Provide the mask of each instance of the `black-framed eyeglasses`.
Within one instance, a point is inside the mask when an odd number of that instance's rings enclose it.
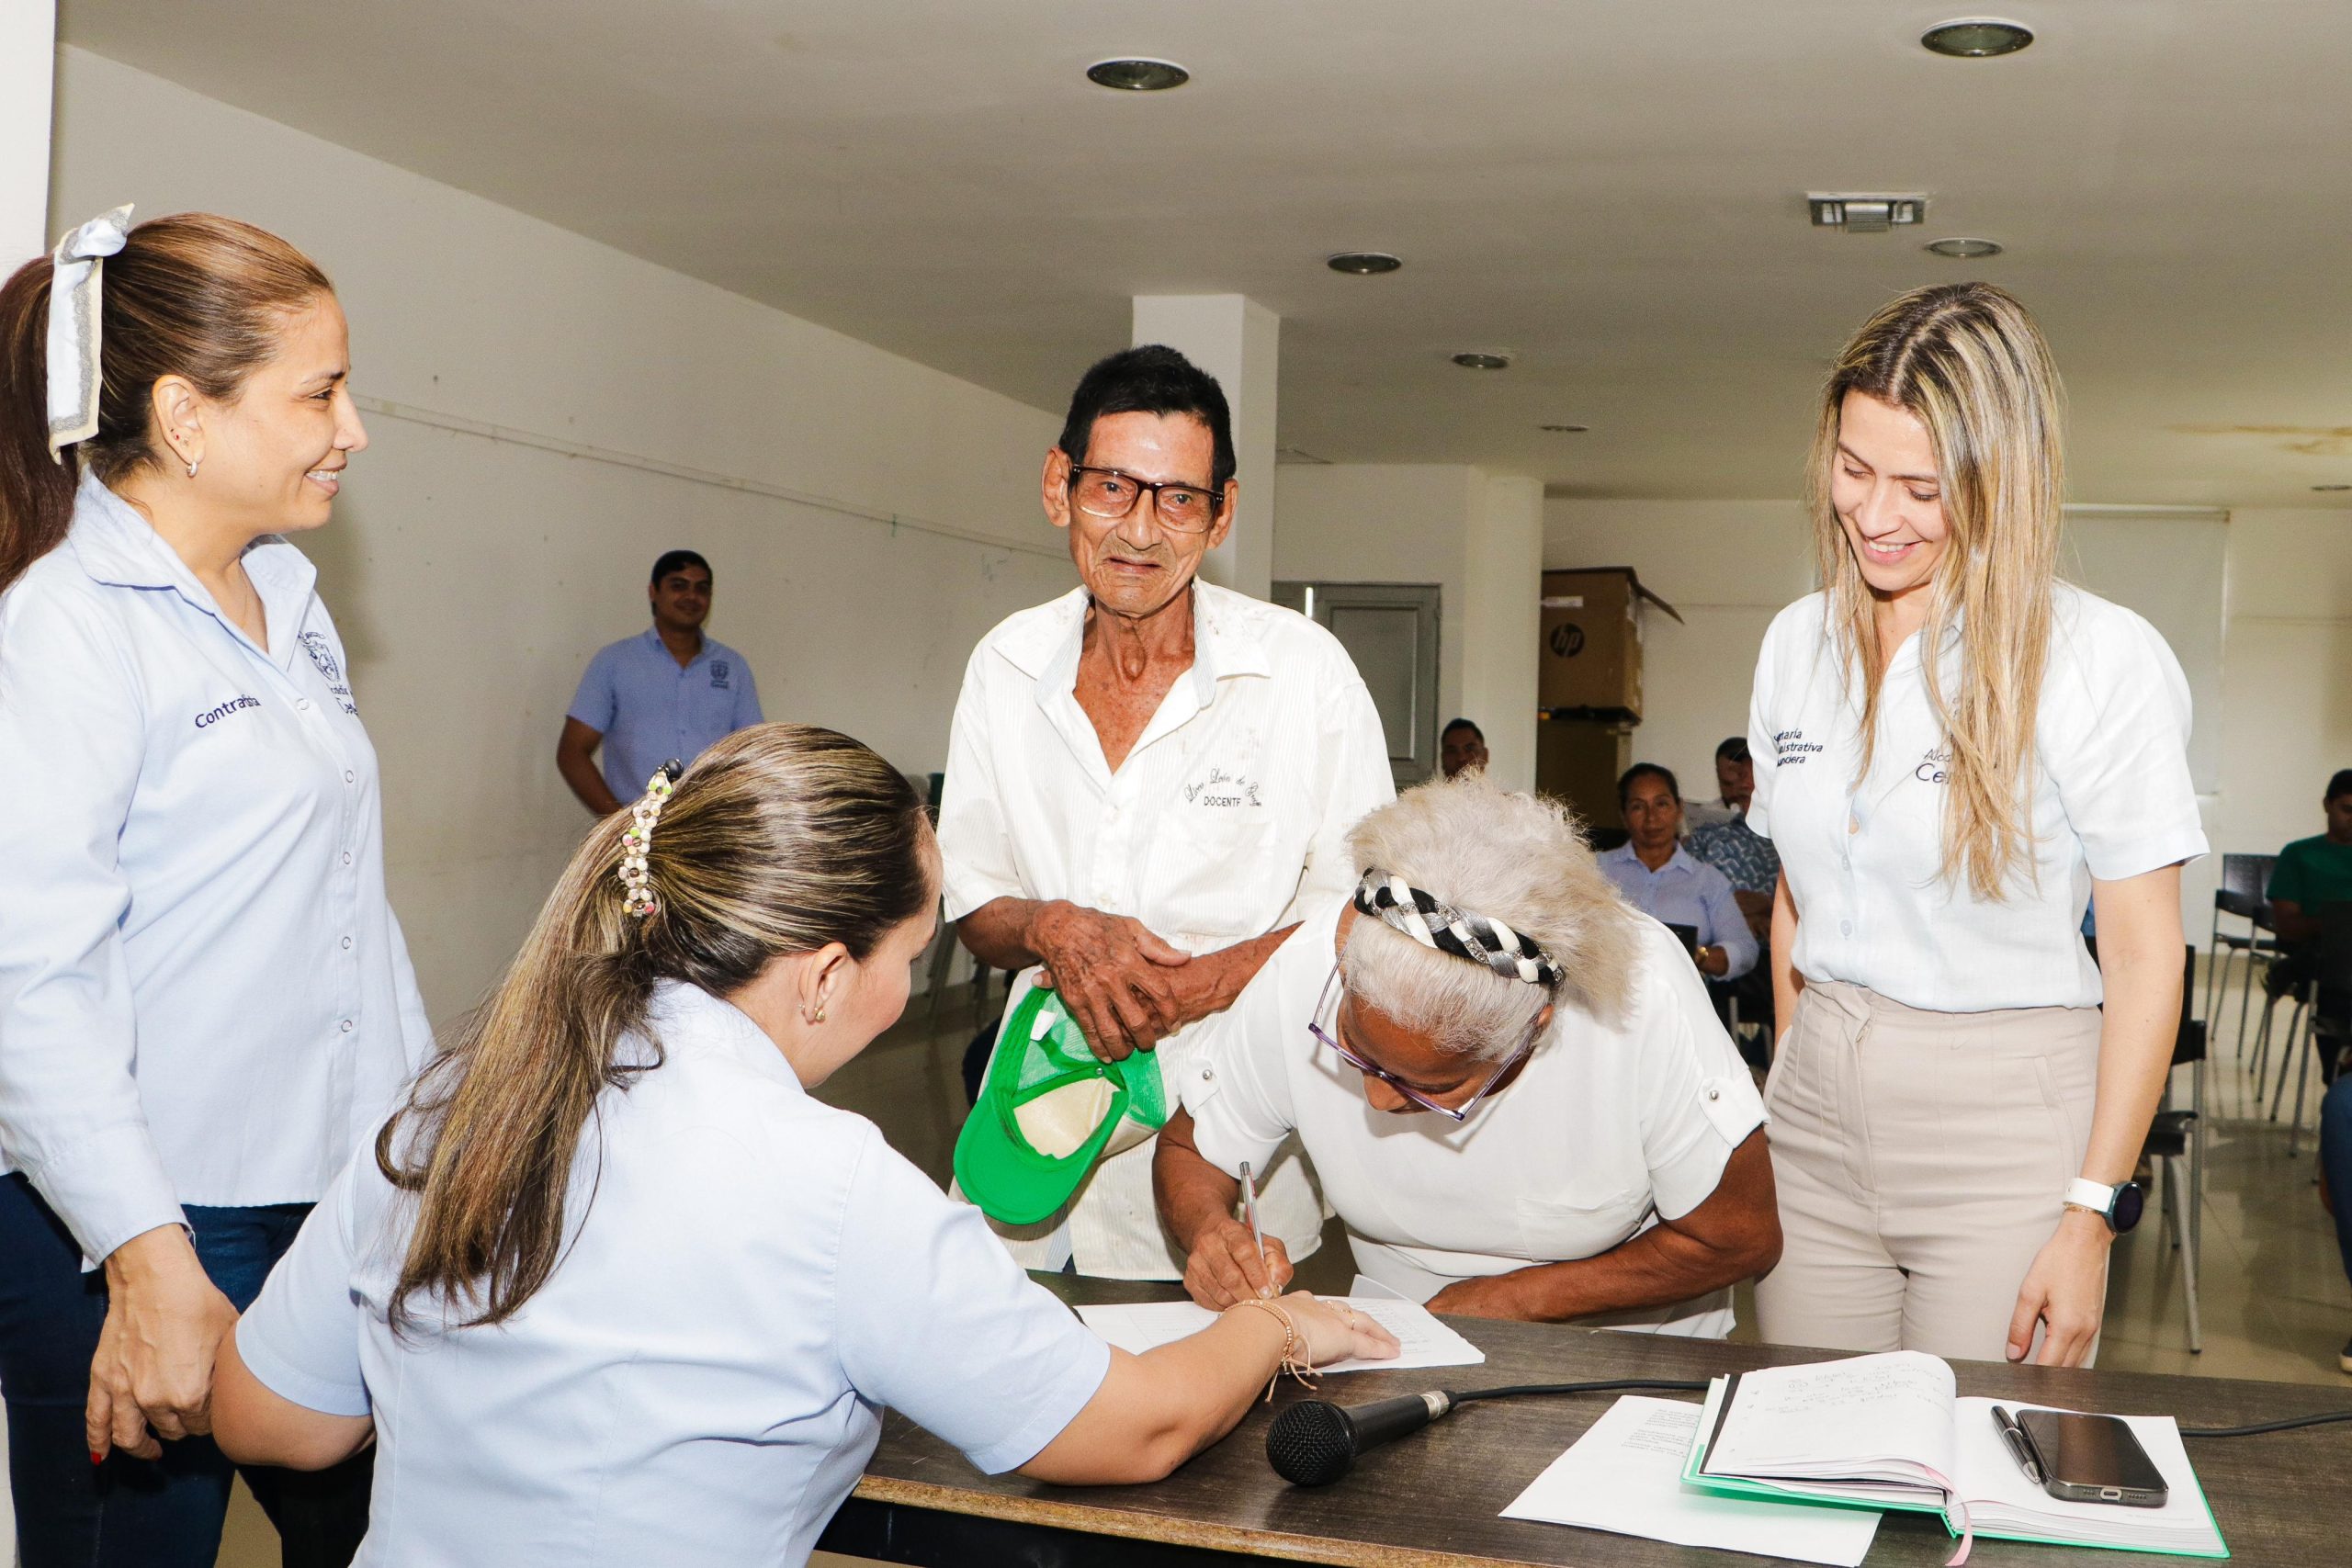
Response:
[[[1343,995],[1341,964],[1336,963],[1307,1027],[1311,1035],[1363,1075],[1379,1079],[1418,1107],[1461,1122],[1513,1067],[1531,1053],[1537,1040],[1544,1015],[1541,1010],[1530,1023],[1525,1038],[1458,1108],[1442,1104],[1382,1067],[1353,1052],[1341,1041],[1336,1015],[1339,998]],[[1332,1026],[1327,1031],[1322,1023],[1328,1017]]]
[[[1155,513],[1161,525],[1174,532],[1202,533],[1215,521],[1222,498],[1215,490],[1183,481],[1149,481],[1114,468],[1074,464],[1071,470],[1070,491],[1075,506],[1091,516],[1113,521],[1129,516],[1147,491],[1152,496]]]

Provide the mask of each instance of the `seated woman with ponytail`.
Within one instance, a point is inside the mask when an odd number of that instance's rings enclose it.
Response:
[[[1384,1331],[1304,1294],[1238,1304],[1194,1337],[1137,1358],[1107,1348],[1013,1264],[975,1208],[951,1201],[864,1121],[809,1094],[899,1017],[934,924],[939,862],[922,804],[901,775],[860,743],[823,729],[771,723],[735,734],[592,833],[561,878],[509,973],[472,1021],[334,1185],[220,1353],[214,1429],[231,1454],[294,1468],[332,1464],[374,1436],[383,1450],[363,1563],[799,1564],[876,1445],[882,1405],[897,1406],[986,1468],[1078,1484],[1156,1480],[1230,1428],[1282,1365],[1395,1352]]]

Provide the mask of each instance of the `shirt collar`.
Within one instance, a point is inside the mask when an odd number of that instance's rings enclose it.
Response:
[[[642,635],[643,643],[674,666],[676,661],[661,636],[658,627],[650,626]],[[713,657],[718,647],[707,632],[702,637],[700,648],[680,671],[687,671]]]
[[[1605,852],[1602,859],[1613,859],[1634,866],[1652,875],[1663,875],[1679,867],[1688,872],[1695,873],[1698,864],[1690,854],[1686,844],[1679,840],[1669,860],[1656,872],[1651,872],[1640,860],[1633,845],[1629,841]]]
[[[1248,622],[1248,597],[1196,580],[1192,585],[1195,655],[1189,673],[1199,705],[1209,706],[1218,680],[1235,676],[1272,676],[1272,661],[1258,629]],[[999,651],[1016,668],[1048,690],[1074,690],[1090,595],[1082,585],[1046,605],[1046,613],[1000,643]]]
[[[112,586],[176,592],[190,604],[229,625],[213,599],[175,552],[136,509],[89,472],[80,479],[68,541],[79,564],[93,581]],[[316,568],[301,551],[277,535],[258,537],[241,558],[264,604],[275,647],[270,656],[283,667],[290,660],[316,581]]]
[[[648,1010],[648,1032],[659,1036],[665,1053],[701,1049],[724,1056],[763,1076],[801,1090],[802,1085],[787,1059],[763,1030],[738,1008],[690,983],[667,979],[657,982]]]

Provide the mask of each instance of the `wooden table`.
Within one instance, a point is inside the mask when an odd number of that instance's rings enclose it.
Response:
[[[1468,1406],[1427,1430],[1363,1456],[1341,1483],[1317,1491],[1290,1487],[1267,1466],[1263,1441],[1274,1410],[1308,1395],[1287,1384],[1227,1438],[1156,1485],[1072,1489],[975,1472],[956,1451],[893,1413],[866,1473],[820,1543],[829,1551],[942,1568],[1009,1562],[1043,1568],[1197,1568],[1263,1558],[1378,1568],[1464,1568],[1501,1562],[1601,1568],[1727,1568],[1761,1560],[1500,1517],[1498,1511],[1610,1406],[1616,1395],[1541,1397]],[[2189,1450],[2226,1541],[2239,1562],[2264,1568],[2345,1568],[2352,1553],[2352,1423],[2242,1438],[2189,1441]],[[1695,1379],[1769,1365],[1824,1359],[1826,1352],[1451,1318],[1489,1358],[1484,1366],[1340,1376],[1326,1382],[1324,1396],[1347,1404],[1430,1388],[1623,1378]],[[2191,1425],[2227,1426],[2352,1406],[2352,1389],[2139,1374],[1956,1363],[1960,1392],[2122,1414],[2173,1414]],[[1940,1566],[1953,1543],[1932,1516],[1887,1513],[1868,1564]],[[1984,1540],[1972,1560],[1989,1568],[2096,1567],[2120,1560],[2081,1550]],[[1173,1288],[1038,1276],[1067,1301],[1170,1300]]]

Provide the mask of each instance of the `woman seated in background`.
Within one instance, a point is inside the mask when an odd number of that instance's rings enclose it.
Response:
[[[899,1407],[987,1469],[1080,1484],[1156,1480],[1231,1427],[1281,1365],[1395,1352],[1385,1331],[1303,1294],[1250,1303],[1192,1337],[1139,1358],[1108,1348],[1012,1262],[976,1209],[951,1201],[864,1121],[808,1093],[899,1017],[934,923],[939,863],[921,802],[901,775],[860,743],[821,728],[770,724],[737,733],[592,833],[556,886],[510,972],[461,1036],[338,1179],[221,1351],[213,1411],[218,1440],[234,1457],[305,1468],[331,1464],[375,1437],[383,1448],[363,1563],[731,1564],[802,1562],[876,1446],[883,1404]]]
[[[1314,908],[1214,1029],[1159,1143],[1155,1179],[1162,1218],[1190,1255],[1185,1285],[1199,1303],[1219,1309],[1281,1287],[1291,1270],[1278,1241],[1259,1247],[1232,1213],[1240,1166],[1261,1163],[1295,1130],[1349,1234],[1362,1272],[1441,1313],[1584,1323],[1719,1337],[1731,1329],[1730,1285],[1770,1268],[1780,1245],[1760,1100],[1678,940],[1620,901],[1562,808],[1471,774],[1420,786],[1361,820],[1349,840],[1362,880],[1353,896]]]
[[[1666,924],[1690,931],[1693,960],[1709,978],[1726,982],[1740,979],[1754,968],[1760,948],[1724,872],[1696,858],[1683,844],[1683,807],[1674,773],[1658,764],[1643,762],[1629,768],[1618,781],[1618,797],[1630,840],[1597,857],[1601,871],[1632,905]]]

